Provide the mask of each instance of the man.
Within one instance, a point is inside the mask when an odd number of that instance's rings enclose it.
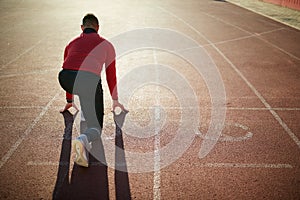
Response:
[[[82,21],[81,29],[83,31],[81,35],[70,42],[66,47],[64,53],[64,62],[62,67],[63,69],[59,74],[59,83],[66,92],[67,103],[61,113],[73,106],[77,109],[77,108],[73,102],[73,93],[79,96],[81,106],[83,114],[86,120],[88,129],[73,141],[73,148],[76,154],[75,163],[82,166],[88,167],[88,152],[91,148],[91,143],[99,138],[103,127],[103,114],[104,116],[103,93],[100,76],[103,65],[105,65],[106,77],[112,99],[113,100],[112,109],[119,107],[123,110],[125,110],[122,104],[119,103],[118,98],[116,74],[115,61],[115,51],[113,45],[98,34],[99,24],[97,17],[92,14],[87,14]]]

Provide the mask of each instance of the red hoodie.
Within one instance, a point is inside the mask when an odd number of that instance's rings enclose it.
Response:
[[[95,74],[100,77],[102,68],[105,63],[106,78],[112,99],[117,100],[118,98],[116,79],[115,56],[115,51],[113,46],[110,42],[99,36],[95,30],[88,28],[83,31],[83,32],[80,36],[71,41],[66,47],[64,53],[64,62],[62,67],[63,69],[87,71]],[[66,93],[66,97],[68,101],[72,100],[74,95]]]

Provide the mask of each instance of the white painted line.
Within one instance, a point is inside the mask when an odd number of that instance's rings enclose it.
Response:
[[[300,60],[300,58],[288,52],[274,44],[261,37],[258,37],[258,38],[266,43],[279,50],[286,54],[295,59]]]
[[[201,12],[201,13],[217,20],[222,22],[223,23],[224,23],[237,29],[248,34],[249,34],[254,37],[262,35],[271,33],[276,32],[281,30],[285,30],[285,28],[277,28],[272,30],[266,31],[259,33],[254,33],[253,35],[253,33],[242,28],[238,26],[228,22],[222,19],[210,14],[203,12]]]
[[[275,18],[264,14],[248,7],[242,5],[238,3],[234,2],[230,0],[229,1],[230,3],[236,5],[252,12],[256,13],[265,17],[273,20],[277,22],[281,23],[290,27],[292,27],[298,30],[300,30],[299,27],[297,27],[293,25],[286,23]]]
[[[45,70],[38,70],[30,72],[19,73],[15,73],[9,74],[0,75],[0,78],[8,78],[20,76],[30,75],[37,74],[42,74],[51,72],[55,71],[59,72],[59,70],[55,69],[49,69]]]
[[[71,163],[65,162],[58,162],[44,161],[45,162],[37,161],[30,161],[25,165],[30,166],[67,166]]]
[[[211,168],[265,168],[282,169],[292,169],[293,167],[292,165],[288,164],[257,164],[247,163],[249,164],[243,163],[205,163],[197,165],[198,167]]]
[[[275,29],[273,30],[267,31],[260,33],[254,33],[256,34],[248,33],[251,35],[236,38],[222,41],[218,42],[212,43],[201,45],[195,46],[197,47],[191,47],[177,50],[175,50],[179,52],[182,51],[191,50],[193,49],[205,47],[210,46],[212,46],[212,44],[216,45],[221,44],[225,44],[231,42],[238,41],[251,38],[270,33],[282,30],[285,28],[277,28],[279,29]]]
[[[275,108],[257,107],[228,107],[225,109],[230,110],[244,110],[263,111],[268,111],[272,110],[277,111],[300,111],[300,108],[283,108],[285,107],[279,108]],[[190,109],[196,109],[199,107],[189,106],[164,106],[164,109],[167,110],[173,110]],[[139,106],[139,109],[143,110],[147,110],[152,109],[150,110],[155,110],[156,108],[155,106],[151,106],[147,107]],[[14,106],[10,107],[0,107],[0,109],[10,108],[14,108],[18,109],[23,107]],[[107,123],[107,126],[110,126],[114,123],[104,121],[104,123]],[[208,107],[202,106],[201,109],[211,109],[211,107],[207,106]],[[33,106],[34,107],[27,106],[29,107],[24,106],[24,108],[39,108],[36,106],[37,107]],[[62,107],[59,107],[57,106],[53,108],[56,108],[58,109]],[[42,108],[41,106],[40,108]]]
[[[255,35],[252,34],[252,35],[240,37],[232,39],[222,41],[213,43],[214,45],[223,44],[231,42],[243,40],[255,37],[257,36]],[[207,45],[203,45],[202,47],[212,46],[212,44],[205,44]]]
[[[252,35],[254,34],[248,31],[233,24],[229,23],[228,22],[213,15],[209,14],[205,12],[200,12],[203,14],[210,17],[223,23],[231,26],[237,29],[250,35]]]
[[[171,12],[166,10],[166,9],[159,7],[159,8],[177,19],[186,25],[191,29],[193,30],[206,40],[206,41],[210,43],[215,50],[226,60],[231,67],[244,81],[248,86],[255,94],[260,100],[264,105],[265,107],[269,109],[269,110],[273,116],[287,133],[290,137],[296,144],[298,147],[299,149],[300,147],[300,141],[297,137],[285,123],[279,116],[272,108],[269,104],[264,98],[256,89],[246,78],[237,68],[218,48],[204,35],[187,22],[181,18]]]
[[[274,29],[272,30],[259,33],[254,34],[256,35],[263,35],[275,32],[283,30],[285,30],[285,28],[276,28],[278,29]]]
[[[153,190],[153,199],[156,200],[160,200],[161,196],[160,189],[161,184],[160,173],[160,134],[159,136],[160,108],[158,107],[160,104],[159,89],[158,87],[160,86],[156,86],[156,91],[157,93],[156,98],[156,102],[157,106],[155,108],[155,129],[154,148],[154,171]],[[155,80],[158,84],[159,80],[159,71],[157,65],[156,67],[156,73],[155,71],[156,76],[156,80]],[[154,64],[158,64],[155,50],[153,50]]]
[[[40,44],[40,42],[44,39],[42,39],[40,40],[32,46],[28,48],[23,52],[19,55],[17,56],[12,60],[5,64],[0,67],[0,71],[12,63],[16,61],[21,57],[29,52],[33,49],[39,44]]]
[[[270,111],[268,110],[283,111],[300,111],[300,108],[270,108],[272,109],[268,108],[254,108],[238,107],[227,107],[227,110],[251,110],[255,111],[264,110]]]
[[[285,28],[279,28],[277,29],[272,30],[268,31],[264,31],[266,32],[251,34],[253,33],[247,32],[251,35],[247,36],[245,36],[232,39],[222,41],[213,43],[211,43],[215,45],[222,44],[223,44],[231,42],[238,41],[251,38],[256,37],[270,33],[282,30]],[[211,44],[205,44],[207,45],[203,45],[202,47],[211,46]],[[233,24],[232,26],[234,26]]]
[[[0,109],[32,109],[39,108],[43,108],[43,106],[0,106]]]
[[[224,125],[227,126],[233,126],[239,128],[240,128],[246,132],[247,133],[242,136],[233,136],[222,133],[221,132],[220,138],[217,139],[218,141],[223,142],[239,142],[247,140],[252,138],[253,137],[253,133],[248,130],[250,130],[247,126],[237,123],[230,124],[228,123]],[[203,139],[213,140],[217,140],[215,138],[211,138],[202,133],[198,130],[196,130],[195,134]]]
[[[274,44],[268,41],[261,37],[260,36],[259,38],[260,34],[254,34],[258,37],[255,37],[263,41],[276,49],[277,49],[293,58],[296,58],[294,59],[300,60],[300,58],[288,52]],[[242,28],[228,22],[224,20],[213,15],[211,15],[207,13],[202,12],[202,13],[215,19],[223,23],[233,27],[244,32],[252,35],[252,33]],[[214,43],[209,42],[212,44]]]
[[[58,91],[54,96],[43,109],[41,112],[28,127],[18,140],[13,144],[6,154],[1,158],[0,165],[0,170],[3,166],[3,165],[7,162],[17,149],[19,146],[31,132],[37,123],[38,123],[48,110],[56,98],[60,95],[61,91]]]
[[[230,110],[244,110],[263,111],[267,111],[271,110],[278,111],[300,111],[300,108],[287,108],[281,107],[283,108],[277,108],[253,107],[228,107],[225,109]],[[43,108],[43,106],[0,106],[0,109],[32,109]],[[183,109],[181,108],[190,109],[195,109],[198,107],[191,107],[193,106],[188,107],[164,106],[164,109],[174,110]],[[151,109],[155,110],[156,107],[155,106],[151,107],[144,107],[140,106],[139,109],[142,109],[147,110]],[[59,106],[55,106],[52,108],[58,109],[58,110],[62,108]],[[110,125],[113,124],[112,122],[108,124]],[[203,106],[202,108],[207,108]],[[209,108],[211,107],[206,107]]]
[[[262,168],[281,169],[293,169],[293,166],[289,164],[272,164],[260,163],[256,164],[252,163],[204,163],[202,164],[196,164],[197,167],[206,168]],[[66,166],[70,163],[61,162],[57,162],[43,161],[45,162],[39,161],[30,161],[25,165],[32,166]]]
[[[288,134],[295,143],[297,144],[298,148],[300,148],[300,141],[297,137],[283,121],[279,116],[272,108],[270,105],[264,98],[256,89],[246,78],[237,68],[220,50],[216,47],[214,45],[215,50],[217,50],[220,55],[225,59],[236,72],[244,81],[248,86],[256,95],[264,105],[265,107],[269,109],[269,110],[273,116],[279,123]]]
[[[72,169],[73,167],[73,162],[67,162],[69,161],[63,162],[58,162],[44,161],[38,162],[40,161],[30,161],[25,164],[28,166],[71,166]],[[101,163],[91,163],[90,167],[91,166],[103,166],[103,164]],[[118,166],[122,166],[126,165],[126,163],[122,164]]]

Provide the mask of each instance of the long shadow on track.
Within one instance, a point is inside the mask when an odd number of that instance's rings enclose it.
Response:
[[[71,181],[69,181],[70,158],[71,154],[72,130],[75,118],[77,114],[72,115],[68,110],[63,113],[65,124],[65,130],[63,138],[59,166],[56,183],[54,188],[53,195],[53,200],[66,199],[100,199],[102,200],[109,199],[109,190],[107,169],[106,165],[96,159],[93,155],[97,155],[96,157],[105,162],[104,150],[101,138],[93,143],[91,153],[89,156],[89,167],[85,168],[74,164],[71,175]],[[129,173],[115,170],[115,177],[116,199],[131,199],[128,175]],[[116,133],[116,146],[123,149],[123,141],[121,129],[117,126]],[[126,163],[123,151],[116,149],[116,163]]]

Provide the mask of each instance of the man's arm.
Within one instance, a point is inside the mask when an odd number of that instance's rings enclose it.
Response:
[[[113,100],[118,100],[118,96],[117,85],[116,73],[115,60],[113,60],[112,63],[109,64],[106,68],[106,75],[107,81],[111,96]]]
[[[73,98],[74,98],[73,94],[71,94],[67,92],[66,93],[66,97],[67,103],[72,103],[73,102]],[[64,51],[64,62],[66,60],[68,53],[68,51],[69,45],[67,45]]]
[[[63,112],[67,110],[72,107],[73,107],[77,110],[79,110],[76,105],[75,105],[73,101],[74,97],[74,95],[67,92],[66,93],[66,100],[67,102],[64,108],[59,111],[62,112]],[[68,53],[68,47],[67,45],[64,51],[64,61],[66,60]]]
[[[117,85],[116,70],[115,51],[113,46],[109,43],[108,51],[106,60],[105,64],[106,76],[107,81],[110,92],[113,102],[112,106],[112,110],[114,111],[116,107],[120,107],[122,110],[126,110],[122,104],[118,102],[118,92]]]

